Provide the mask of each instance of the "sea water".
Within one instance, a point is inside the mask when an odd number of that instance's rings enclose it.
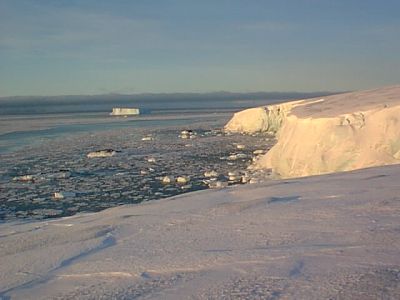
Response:
[[[92,212],[119,205],[159,199],[215,186],[214,182],[220,182],[222,186],[242,183],[242,179],[254,156],[253,151],[266,148],[267,137],[263,135],[247,136],[225,134],[221,129],[238,108],[238,103],[206,103],[202,106],[197,103],[187,103],[178,108],[161,103],[158,107],[152,102],[153,108],[143,115],[131,117],[110,117],[108,111],[98,111],[74,112],[55,111],[46,113],[18,114],[18,110],[10,111],[15,114],[2,114],[0,122],[0,221],[20,219],[39,219],[72,215],[81,212]],[[88,158],[87,153],[103,149],[112,149],[117,151],[113,157]],[[191,139],[184,139],[180,134],[182,130],[189,130],[193,133]],[[214,171],[219,175],[209,178],[203,175],[209,171]],[[188,181],[180,184],[175,179],[180,176]],[[171,182],[162,181],[165,176],[172,178]],[[56,193],[66,196],[57,198]]]

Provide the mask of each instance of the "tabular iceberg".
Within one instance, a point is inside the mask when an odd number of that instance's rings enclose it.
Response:
[[[115,116],[123,116],[134,115],[138,115],[140,114],[140,110],[137,108],[113,108],[113,109],[110,115]]]

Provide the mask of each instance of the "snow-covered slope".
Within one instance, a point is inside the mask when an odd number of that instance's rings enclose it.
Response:
[[[136,297],[150,299],[393,299],[400,299],[400,187],[398,183],[400,166],[387,166],[344,173],[289,180],[272,181],[268,183],[187,194],[179,197],[110,209],[97,213],[32,223],[0,225],[0,299],[131,299]]]

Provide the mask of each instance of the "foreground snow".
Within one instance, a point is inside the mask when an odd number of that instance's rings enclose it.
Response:
[[[276,299],[280,298],[303,299],[400,299],[400,187],[398,183],[400,166],[387,166],[344,173],[242,186],[215,191],[204,191],[137,205],[116,207],[101,212],[42,222],[0,225],[0,297],[22,299],[97,299],[103,298],[130,299],[136,297],[168,299],[183,299],[192,297],[196,299]]]

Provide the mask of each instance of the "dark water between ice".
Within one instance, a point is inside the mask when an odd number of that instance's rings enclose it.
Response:
[[[252,152],[257,149],[265,149],[267,142],[265,136],[224,135],[220,130],[237,109],[237,102],[230,105],[224,101],[225,109],[215,109],[219,104],[213,104],[214,108],[206,108],[209,103],[190,105],[173,111],[171,107],[135,117],[123,118],[111,118],[107,112],[85,113],[69,113],[29,114],[1,116],[0,122],[0,221],[8,221],[18,219],[38,219],[68,216],[81,212],[92,212],[119,205],[159,199],[193,191],[210,188],[210,180],[218,181],[230,185],[239,183],[253,157]],[[118,150],[117,156],[91,159],[86,156],[88,152],[108,148]],[[184,176],[189,179],[186,185],[174,181],[168,184],[162,182],[162,176]],[[197,136],[193,139],[183,139],[178,136],[183,129],[193,130]],[[74,196],[55,200],[55,192],[72,193]],[[204,176],[205,171],[215,170],[219,175],[211,179]],[[32,176],[32,180],[22,181],[17,179],[25,175]],[[236,144],[246,144],[246,149],[238,149]],[[236,179],[229,180],[229,173],[237,174]],[[152,136],[152,141],[142,141],[143,137]],[[237,154],[242,156],[237,159],[228,158]],[[149,162],[147,158],[155,158],[154,162]]]

